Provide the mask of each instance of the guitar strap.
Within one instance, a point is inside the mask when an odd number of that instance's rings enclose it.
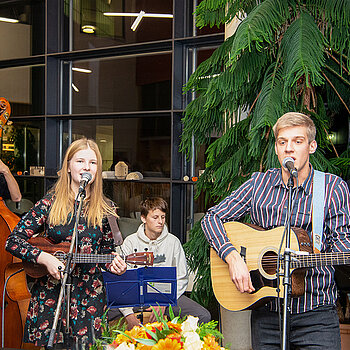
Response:
[[[321,249],[323,234],[324,218],[325,196],[325,173],[320,171],[314,170],[313,186],[312,209],[312,221],[313,241],[314,253],[320,253]]]
[[[108,222],[110,226],[113,236],[115,243],[115,245],[119,246],[122,245],[123,241],[123,238],[117,222],[117,218],[113,215],[107,215]],[[114,209],[116,209],[116,207],[112,201],[110,201],[110,206]]]
[[[108,215],[107,218],[112,232],[115,243],[115,245],[120,246],[123,242],[122,234],[121,234],[117,221],[116,217],[112,215]]]

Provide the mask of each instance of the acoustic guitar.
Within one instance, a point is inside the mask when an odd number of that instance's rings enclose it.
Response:
[[[38,236],[27,240],[30,244],[44,251],[53,255],[64,263],[68,260],[67,259],[70,246],[70,242],[63,242],[56,244],[46,237]],[[77,264],[87,263],[85,264],[106,263],[111,263],[116,255],[110,254],[92,254],[78,253],[73,255],[74,262]],[[154,257],[153,252],[136,252],[122,257],[126,263],[145,266],[152,266],[154,262]],[[26,274],[34,278],[41,278],[49,273],[44,265],[23,261],[23,267]]]
[[[283,295],[283,271],[280,273],[280,280],[278,285],[276,272],[277,266],[278,251],[281,239],[283,235],[284,227],[278,227],[274,229],[261,231],[262,229],[255,226],[251,226],[237,222],[229,222],[224,224],[225,229],[228,237],[237,250],[245,255],[244,259],[247,265],[255,292],[251,293],[242,293],[238,291],[229,274],[228,266],[216,253],[211,247],[210,255],[212,284],[215,296],[220,304],[227,309],[233,311],[239,311],[253,308],[265,303],[270,299],[278,296],[276,290],[279,286],[281,298]],[[318,267],[328,265],[341,265],[350,264],[350,252],[341,252],[312,254],[312,245],[308,235],[304,230],[294,228],[291,231],[291,242],[290,247],[295,253],[291,253],[292,289],[292,296],[294,297],[302,295],[304,291],[304,284],[305,268],[310,267]],[[282,254],[286,242],[282,242]],[[283,261],[281,264],[283,270]]]

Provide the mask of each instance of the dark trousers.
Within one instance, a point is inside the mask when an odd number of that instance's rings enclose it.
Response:
[[[181,295],[179,299],[177,301],[177,306],[172,306],[172,310],[173,310],[175,316],[178,316],[180,312],[180,316],[183,317],[187,315],[191,315],[199,318],[198,325],[209,322],[211,319],[211,315],[209,311],[205,308],[193,300],[184,295]],[[169,308],[167,307],[165,311],[165,315],[169,316]]]
[[[341,350],[341,345],[338,314],[334,305],[326,305],[305,313],[295,314],[291,315],[289,336],[290,342],[290,349],[327,350]],[[252,311],[251,321],[252,337],[252,345],[254,350],[268,350],[281,349],[281,341],[278,318],[278,313],[269,311],[266,306]]]
[[[187,315],[191,315],[199,318],[198,324],[210,322],[211,318],[210,312],[205,308],[193,300],[182,294],[177,301],[177,306],[172,306],[172,309],[175,316],[178,316],[180,313],[180,317],[183,317]],[[108,317],[110,321],[118,317],[121,317],[122,315],[119,309],[110,309],[108,312]],[[165,311],[165,315],[169,316],[169,307],[167,307]],[[138,308],[134,308],[134,312],[140,311]]]

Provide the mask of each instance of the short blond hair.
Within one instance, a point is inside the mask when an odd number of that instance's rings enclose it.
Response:
[[[273,127],[274,136],[276,140],[281,129],[289,127],[304,126],[306,127],[307,131],[308,142],[310,143],[315,140],[316,134],[316,128],[314,123],[312,119],[308,116],[304,114],[296,112],[288,112],[279,118]]]

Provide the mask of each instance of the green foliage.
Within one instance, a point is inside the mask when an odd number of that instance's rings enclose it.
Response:
[[[203,325],[202,325],[199,330],[199,335],[202,340],[205,336],[210,335],[214,336],[217,339],[223,339],[223,335],[217,330],[218,324],[218,322],[213,320]]]
[[[191,236],[189,241],[184,244],[184,248],[187,259],[189,269],[196,273],[194,287],[192,294],[193,299],[205,306],[208,306],[210,301],[214,298],[212,290],[210,275],[209,252],[209,245],[208,245],[201,229],[200,222],[197,222],[191,231]],[[194,252],[198,252],[195,255]]]
[[[273,0],[266,0],[254,8],[241,23],[237,29],[236,35],[230,52],[231,58],[231,63],[239,59],[239,57],[243,51],[247,50],[251,51],[253,44],[259,52],[266,48],[266,44],[271,44],[275,38],[275,32],[285,21],[289,19],[289,10],[287,1]]]
[[[108,310],[103,314],[101,324],[102,333],[100,338],[99,339],[95,339],[95,344],[90,347],[90,350],[102,350],[106,344],[108,344],[112,343],[115,337],[116,331],[117,330],[124,332],[126,328],[126,324],[123,322],[123,318],[122,318],[116,323],[112,325],[109,325],[108,322],[107,316]]]
[[[349,151],[337,156],[328,137],[330,122],[334,115],[340,113],[349,118],[350,95],[350,0],[262,0],[257,2],[252,0],[203,0],[196,10],[197,26],[213,26],[231,22],[235,17],[242,19],[235,33],[216,49],[212,56],[201,64],[193,74],[184,88],[184,92],[193,94],[197,97],[187,106],[184,117],[181,149],[188,157],[193,156],[192,143],[194,137],[195,146],[207,146],[205,173],[198,179],[196,196],[204,194],[206,201],[219,201],[243,183],[254,172],[280,166],[274,150],[274,138],[272,127],[280,116],[289,111],[303,112],[311,116],[317,128],[318,149],[310,158],[312,165],[317,169],[350,177],[350,156]],[[196,272],[196,281],[193,294],[196,300],[206,305],[212,297],[209,264],[209,247],[198,222],[191,232],[189,241],[184,245],[190,269]],[[212,134],[222,135],[217,139],[212,141]],[[335,154],[326,158],[326,151]]]

